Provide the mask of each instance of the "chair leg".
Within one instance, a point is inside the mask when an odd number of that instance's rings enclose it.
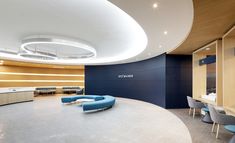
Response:
[[[220,125],[218,123],[216,135],[216,139],[218,139],[219,129]]]
[[[212,131],[210,132],[214,132],[215,124],[217,123],[213,122]]]
[[[194,120],[196,110],[197,109],[193,108],[193,118]]]
[[[191,106],[189,109],[189,115],[191,115]]]

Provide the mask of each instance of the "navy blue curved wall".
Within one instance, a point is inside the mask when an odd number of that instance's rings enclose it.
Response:
[[[130,98],[134,99],[141,100],[155,104],[165,108],[182,108],[187,106],[186,99],[187,95],[191,96],[192,89],[192,68],[191,64],[192,60],[191,56],[174,56],[164,54],[147,60],[133,63],[116,65],[98,66],[85,66],[85,90],[86,94],[100,94],[102,95],[107,94],[118,97]]]

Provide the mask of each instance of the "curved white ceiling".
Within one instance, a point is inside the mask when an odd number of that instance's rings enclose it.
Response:
[[[112,0],[108,1],[104,0],[39,0],[35,1],[31,0],[6,0],[0,2],[0,50],[4,49],[18,52],[22,41],[26,37],[34,35],[46,35],[64,37],[74,40],[83,41],[95,48],[97,53],[96,58],[84,60],[52,60],[48,61],[44,60],[27,59],[16,55],[8,55],[1,53],[0,58],[22,61],[26,61],[42,63],[63,64],[77,65],[84,64],[111,64],[136,61],[146,59],[158,55],[175,48],[186,38],[191,28],[193,19],[193,5],[191,0],[179,0],[175,1],[169,0],[157,0],[158,7],[155,9],[151,6],[157,1],[147,0]],[[165,30],[168,34],[164,35]]]
[[[124,61],[125,62],[130,62],[143,60],[171,51],[178,47],[187,37],[190,33],[193,22],[194,13],[193,4],[193,0],[124,0],[109,0],[113,3],[119,7],[135,19],[142,27],[147,35],[148,39],[148,44],[146,49],[142,53],[135,57]],[[157,4],[157,8],[153,8],[153,4]],[[164,34],[165,31],[167,31],[167,35]]]

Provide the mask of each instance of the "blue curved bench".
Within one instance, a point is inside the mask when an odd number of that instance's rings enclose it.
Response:
[[[82,96],[80,95],[78,96],[62,97],[61,100],[62,103],[69,103],[74,102],[79,99],[94,99],[94,101],[88,102],[86,102],[82,103],[83,111],[99,110],[104,109],[111,108],[115,103],[115,97],[107,95],[103,96],[95,95],[86,95]]]
[[[94,99],[96,101],[104,99],[104,97],[96,95],[79,95],[77,96],[70,96],[62,97],[61,100],[62,103],[69,103],[74,102],[79,99]]]
[[[96,101],[90,102],[86,102],[82,104],[83,110],[84,111],[97,110],[101,109],[110,108],[115,104],[115,98],[113,96],[109,96],[107,95],[102,97],[104,97],[104,99]]]
[[[233,133],[235,133],[235,125],[225,125],[224,128],[229,131]]]

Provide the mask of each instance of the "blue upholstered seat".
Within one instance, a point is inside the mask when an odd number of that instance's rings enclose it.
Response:
[[[100,100],[92,102],[86,102],[82,104],[83,108],[83,111],[95,110],[108,108],[112,107],[115,103],[115,98],[111,96],[105,95],[107,96],[102,96],[105,98],[102,100]]]
[[[235,125],[225,125],[224,128],[230,132],[235,133]]]
[[[209,112],[209,109],[206,107],[205,107],[201,109],[205,112]]]
[[[64,103],[70,103],[75,101],[79,99],[94,99],[96,101],[104,99],[104,97],[103,96],[93,95],[84,95],[80,96],[82,95],[79,95],[75,96],[71,96],[67,97],[69,96],[63,97],[61,98],[61,102]]]
[[[82,95],[84,96],[79,95],[77,96],[62,97],[61,100],[62,103],[70,103],[75,101],[79,99],[94,99],[94,101],[88,102],[86,102],[82,103],[83,111],[85,111],[98,110],[112,107],[115,103],[115,97],[107,95],[103,96],[95,95]]]

